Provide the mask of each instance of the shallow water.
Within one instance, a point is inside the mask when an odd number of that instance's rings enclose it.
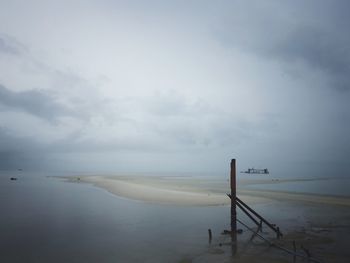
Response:
[[[251,184],[244,187],[247,189],[264,190],[281,191],[301,193],[306,193],[326,195],[337,196],[345,196],[350,197],[350,178],[335,178],[333,179],[322,179],[306,181],[282,182],[275,182],[260,184]]]
[[[69,183],[56,178],[49,178],[43,175],[16,173],[3,173],[0,177],[0,207],[1,211],[0,224],[0,262],[178,262],[183,258],[200,254],[208,248],[208,228],[212,229],[214,236],[228,226],[229,212],[228,207],[187,207],[150,204],[119,198],[101,189],[85,184]],[[9,181],[10,176],[18,176],[18,181]]]
[[[208,251],[208,228],[212,229],[214,243],[223,238],[220,234],[223,229],[229,229],[230,206],[194,207],[170,206],[145,203],[116,197],[104,190],[85,183],[71,183],[58,178],[46,177],[56,175],[18,172],[4,172],[0,173],[0,262],[108,262],[179,262],[185,258],[196,258],[200,260]],[[301,207],[297,204],[274,201],[253,206],[258,212],[262,212],[265,217],[280,226],[285,230],[292,229],[297,225],[301,226],[306,224],[305,215],[315,207]],[[313,192],[322,189],[323,193],[335,187],[337,194],[344,190],[348,193],[347,181],[330,180],[286,182],[270,184],[271,178],[266,178],[267,184],[248,184],[243,187],[263,189]],[[224,191],[228,183],[226,178],[203,178],[199,180],[191,178],[189,183],[198,184],[203,188]],[[238,211],[238,217],[252,225],[248,218]],[[10,181],[11,176],[18,177],[17,181]],[[224,254],[225,261],[228,255]]]

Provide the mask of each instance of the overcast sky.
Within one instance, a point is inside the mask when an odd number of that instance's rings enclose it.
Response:
[[[267,167],[276,175],[289,175],[292,168],[297,175],[349,175],[350,167],[350,1],[279,1],[114,1],[110,0],[58,1],[34,1],[0,0],[0,169],[61,170],[69,171],[123,173],[146,172],[206,172],[220,175],[226,172],[231,158],[238,158],[239,169]]]

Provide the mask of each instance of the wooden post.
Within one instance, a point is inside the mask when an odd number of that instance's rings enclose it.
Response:
[[[211,243],[212,239],[212,233],[211,229],[208,229],[209,239],[209,243]]]
[[[236,215],[237,217],[236,208],[236,159],[232,159],[231,162],[230,182],[231,186],[231,231],[232,251],[232,256],[236,255],[237,249],[237,226]]]

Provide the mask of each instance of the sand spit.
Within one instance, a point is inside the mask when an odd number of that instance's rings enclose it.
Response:
[[[90,177],[82,177],[80,181],[93,184],[98,187],[102,188],[115,195],[135,200],[154,203],[181,205],[197,205],[201,206],[222,205],[226,205],[230,203],[228,197],[224,194],[201,191],[197,189],[193,189],[193,191],[175,190],[170,187],[169,188],[161,187],[158,185],[151,182],[146,183],[136,180],[130,181],[119,178],[112,178],[96,176],[92,176]],[[258,200],[259,198],[254,197],[250,199],[253,202]]]
[[[197,179],[177,179],[166,177],[147,177],[109,176],[85,176],[81,177],[68,177],[69,181],[77,181],[91,184],[104,189],[113,194],[118,196],[135,200],[154,203],[181,205],[197,205],[201,206],[224,205],[230,204],[230,200],[226,195],[229,191],[226,184],[220,184],[215,187],[208,187],[208,183]],[[284,192],[260,190],[250,190],[242,188],[238,188],[238,195],[249,204],[265,203],[271,200],[285,200],[301,202],[308,202],[312,203],[333,205],[350,206],[350,198],[330,196]]]

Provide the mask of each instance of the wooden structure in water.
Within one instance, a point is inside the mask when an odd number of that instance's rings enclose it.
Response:
[[[231,201],[231,233],[237,233],[237,213],[236,208],[237,206],[245,214],[258,226],[258,230],[262,231],[261,230],[263,223],[267,225],[269,228],[275,232],[279,239],[282,235],[279,228],[274,224],[272,224],[241,200],[237,197],[236,192],[236,159],[232,159],[231,162],[230,183],[231,189],[231,193],[227,194]],[[268,169],[263,169],[266,170]]]
[[[293,255],[293,261],[295,262],[297,257],[304,259],[310,262],[321,263],[318,259],[311,257],[310,251],[301,244],[301,249],[306,253],[304,254],[298,253],[296,247],[295,241],[293,241],[293,251],[280,245],[274,243],[267,239],[262,236],[259,232],[262,232],[262,227],[264,223],[265,225],[276,233],[277,239],[283,237],[283,235],[278,227],[274,224],[272,224],[248,205],[239,198],[237,197],[236,184],[236,159],[231,159],[230,183],[231,193],[226,195],[231,199],[231,231],[225,230],[224,229],[223,234],[231,234],[232,256],[235,256],[237,252],[237,235],[243,231],[241,229],[237,229],[237,221],[244,226],[253,233],[250,240],[254,239],[255,237],[259,237],[266,242],[271,246],[284,251],[289,254]],[[255,230],[251,228],[243,222],[237,218],[237,213],[236,209],[237,207],[253,222],[257,225],[257,229]],[[211,242],[211,230],[209,230],[209,239]]]
[[[231,193],[227,194],[231,201],[231,230],[224,232],[227,233],[227,232],[231,234],[232,250],[232,256],[236,255],[237,249],[237,234],[241,232],[237,228],[237,221],[239,221],[237,218],[237,207],[249,218],[258,226],[256,233],[253,234],[252,239],[260,231],[261,233],[263,223],[275,232],[278,238],[282,237],[282,233],[280,231],[279,227],[276,227],[276,225],[272,224],[241,200],[237,197],[236,180],[236,159],[232,159],[230,166],[230,183]]]

